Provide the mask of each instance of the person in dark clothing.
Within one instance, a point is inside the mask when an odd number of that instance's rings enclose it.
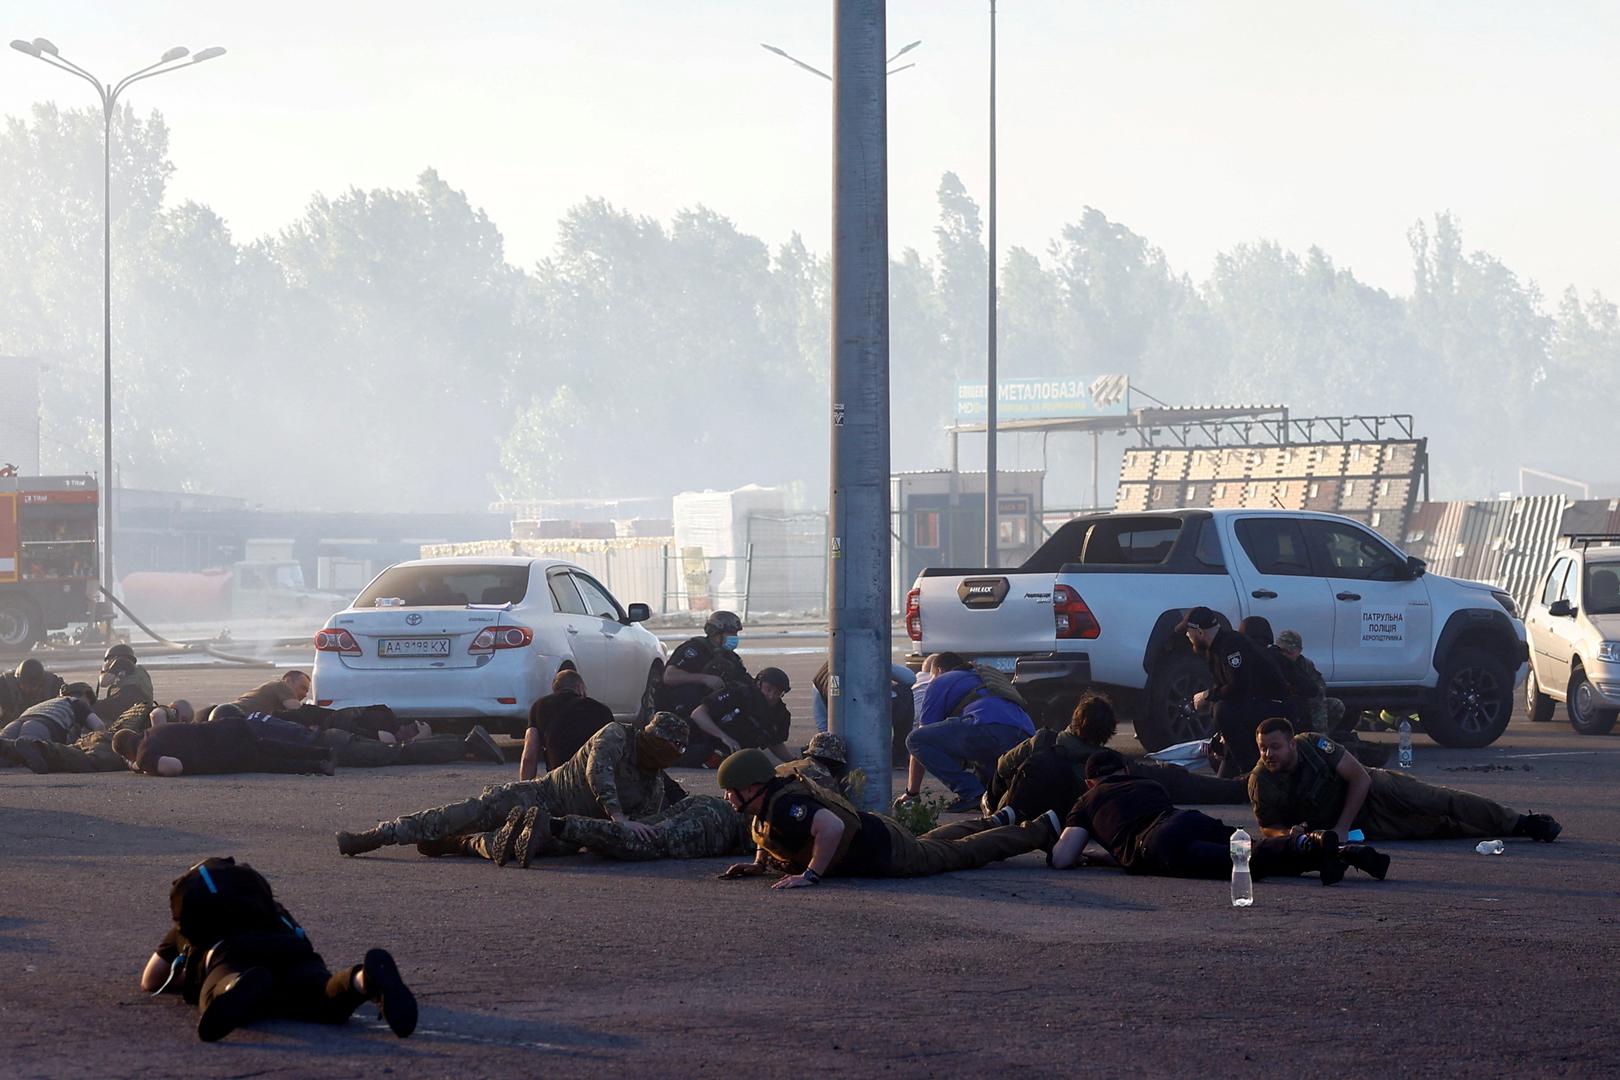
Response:
[[[147,994],[177,993],[199,1007],[197,1033],[202,1042],[219,1041],[236,1028],[260,1019],[282,1017],[332,1024],[342,1024],[363,1002],[376,1002],[382,1019],[399,1038],[407,1037],[415,1030],[419,1010],[390,953],[379,948],[367,951],[362,962],[333,974],[311,944],[305,931],[274,897],[269,883],[248,865],[215,856],[195,865],[171,885],[170,904],[174,924],[147,962],[139,983]]]
[[[1289,687],[1280,669],[1253,640],[1236,631],[1223,628],[1216,613],[1207,607],[1195,607],[1188,612],[1177,629],[1184,631],[1195,652],[1206,658],[1214,685],[1210,690],[1197,692],[1192,699],[1192,706],[1199,711],[1211,706],[1214,725],[1223,742],[1219,777],[1245,776],[1259,760],[1254,740],[1256,727],[1271,716],[1288,716]]]
[[[520,763],[520,780],[533,780],[540,773],[542,760],[546,771],[557,769],[567,761],[599,731],[614,719],[611,709],[603,703],[589,697],[585,680],[576,669],[569,667],[558,671],[551,683],[551,693],[537,700],[531,707]]]
[[[47,671],[39,659],[30,657],[20,662],[12,673],[0,673],[0,725],[16,718],[32,706],[59,696],[65,680],[54,673]]]
[[[676,648],[664,669],[658,695],[658,710],[674,712],[686,719],[706,696],[731,684],[746,684],[751,678],[735,651],[740,640],[741,620],[734,612],[716,610],[705,623],[702,636],[689,639]]]
[[[1010,810],[1011,820],[1027,820],[1049,809],[1064,814],[1083,791],[1086,765],[1091,756],[1105,747],[1115,734],[1118,720],[1111,702],[1102,694],[1088,693],[1077,703],[1067,729],[1057,734],[1045,728],[1001,756],[987,794],[990,811]],[[1127,767],[1130,776],[1158,781],[1177,803],[1247,804],[1248,795],[1246,779],[1223,779],[1191,772],[1183,767],[1142,760],[1129,760]]]
[[[733,753],[721,764],[716,779],[732,809],[751,817],[751,834],[756,847],[755,862],[734,864],[719,876],[729,879],[786,871],[771,887],[775,890],[817,885],[826,877],[916,877],[976,868],[1035,850],[1048,850],[1057,838],[1060,824],[1055,813],[1015,826],[988,819],[952,823],[918,838],[891,817],[858,810],[839,794],[798,778],[777,776],[768,755],[753,747]]]
[[[769,750],[780,761],[788,761],[794,756],[785,744],[791,725],[791,715],[782,701],[791,688],[788,675],[777,667],[761,669],[752,685],[731,685],[710,694],[691,713],[691,741],[679,764],[689,766],[708,765],[715,768],[724,757],[740,749],[751,747]]]
[[[323,747],[297,745],[260,738],[246,717],[228,716],[222,719],[190,724],[162,724],[151,728],[143,735],[127,730],[115,736],[113,747],[138,772],[165,777],[254,772],[309,773],[334,774],[333,752]]]
[[[105,725],[92,711],[96,700],[95,689],[88,684],[76,682],[64,685],[59,696],[32,705],[19,716],[0,728],[0,738],[11,740],[35,739],[70,745],[87,730],[97,730]]]
[[[1188,878],[1221,879],[1231,873],[1230,839],[1236,829],[1197,811],[1178,809],[1162,786],[1153,781],[1132,777],[1125,771],[1125,759],[1115,751],[1102,750],[1087,762],[1086,790],[1070,810],[1051,859],[1058,870],[1084,864],[1083,851],[1090,840],[1095,839],[1113,861],[1131,873]],[[1254,846],[1250,872],[1256,878],[1317,872],[1323,885],[1335,884],[1343,878],[1346,865],[1355,865],[1380,880],[1387,874],[1389,858],[1364,845],[1341,846],[1335,832],[1304,832],[1293,835],[1260,839]]]

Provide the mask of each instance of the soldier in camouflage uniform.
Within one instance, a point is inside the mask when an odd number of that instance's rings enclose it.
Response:
[[[1328,695],[1325,680],[1313,662],[1303,654],[1302,636],[1295,630],[1286,629],[1277,635],[1274,650],[1291,685],[1300,692],[1309,730],[1337,735],[1344,730],[1345,704],[1341,699]]]
[[[836,734],[821,732],[812,737],[802,757],[777,766],[775,771],[777,776],[787,778],[797,775],[827,789],[835,791],[847,798],[864,783],[865,777],[861,770],[849,771],[848,766],[848,753],[846,741]]]
[[[534,847],[530,854],[558,853],[550,840],[549,818],[573,815],[624,822],[659,812],[664,807],[665,781],[663,770],[680,756],[687,742],[687,722],[671,713],[657,713],[641,732],[629,723],[613,722],[598,732],[568,762],[539,779],[486,787],[480,796],[387,821],[360,833],[338,832],[337,843],[341,854],[354,855],[392,844],[419,844],[494,830],[501,834],[500,850],[509,852],[520,831]]]
[[[128,730],[141,736],[152,726],[155,716],[157,724],[166,722],[171,714],[166,710],[154,707],[148,702],[135,702],[121,712],[110,725],[83,735],[71,744],[24,738],[16,740],[13,750],[15,757],[36,773],[77,773],[123,771],[128,770],[128,764],[113,748],[113,739],[119,731]],[[5,753],[6,747],[0,745],[0,757]]]
[[[461,854],[487,858],[501,866],[515,858],[526,868],[534,855],[544,853],[561,854],[583,850],[615,860],[642,861],[667,858],[686,859],[748,854],[753,850],[747,822],[722,799],[710,795],[690,795],[660,812],[625,823],[580,815],[554,816],[543,822],[538,819],[516,832],[497,830],[417,845],[420,852],[427,855]],[[538,834],[542,824],[549,825],[549,838]]]

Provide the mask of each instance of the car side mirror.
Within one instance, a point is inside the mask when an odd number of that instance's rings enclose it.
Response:
[[[1552,602],[1548,608],[1548,616],[1560,618],[1574,616],[1575,610],[1568,599],[1559,599]]]
[[[632,603],[628,605],[627,618],[627,623],[637,623],[649,620],[651,616],[651,611],[649,605],[642,603]]]
[[[1426,561],[1414,556],[1409,556],[1407,560],[1407,566],[1411,579],[1415,580],[1422,577],[1426,571]]]

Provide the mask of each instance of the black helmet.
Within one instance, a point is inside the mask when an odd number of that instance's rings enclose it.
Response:
[[[43,664],[39,659],[30,657],[21,661],[17,666],[14,672],[14,677],[21,683],[31,686],[37,685],[44,678],[45,670]]]
[[[714,612],[705,624],[703,629],[706,636],[713,636],[719,634],[739,634],[742,628],[741,620],[734,612],[722,610]]]
[[[109,660],[121,657],[134,661],[138,658],[129,643],[120,642],[109,647],[103,657],[104,663]]]
[[[779,668],[773,667],[766,667],[758,672],[756,677],[758,681],[774,686],[786,695],[791,689],[789,678],[786,672]]]

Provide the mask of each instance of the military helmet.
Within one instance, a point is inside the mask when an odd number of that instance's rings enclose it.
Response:
[[[821,732],[812,737],[804,752],[806,756],[816,758],[839,765],[848,765],[848,751],[846,742],[841,736],[828,732]]]
[[[775,687],[785,694],[791,690],[789,677],[785,671],[776,667],[767,667],[760,670],[756,677],[759,681]]]
[[[722,610],[714,612],[706,622],[703,629],[706,636],[712,636],[718,634],[739,634],[742,628],[742,623],[738,615],[729,611]]]
[[[719,764],[716,776],[718,786],[724,790],[741,790],[755,784],[766,783],[775,777],[775,768],[765,751],[755,748],[744,748],[733,753]]]
[[[104,663],[109,660],[122,657],[134,661],[138,659],[132,647],[128,643],[120,642],[108,648],[103,657]]]
[[[88,697],[93,704],[97,699],[97,692],[95,687],[85,682],[65,683],[59,691],[59,697]]]
[[[673,712],[661,711],[655,713],[644,729],[645,734],[667,743],[681,751],[686,749],[689,739],[688,722]]]
[[[14,677],[20,682],[30,686],[35,685],[44,678],[45,670],[43,664],[39,659],[30,657],[20,662],[14,670]]]

